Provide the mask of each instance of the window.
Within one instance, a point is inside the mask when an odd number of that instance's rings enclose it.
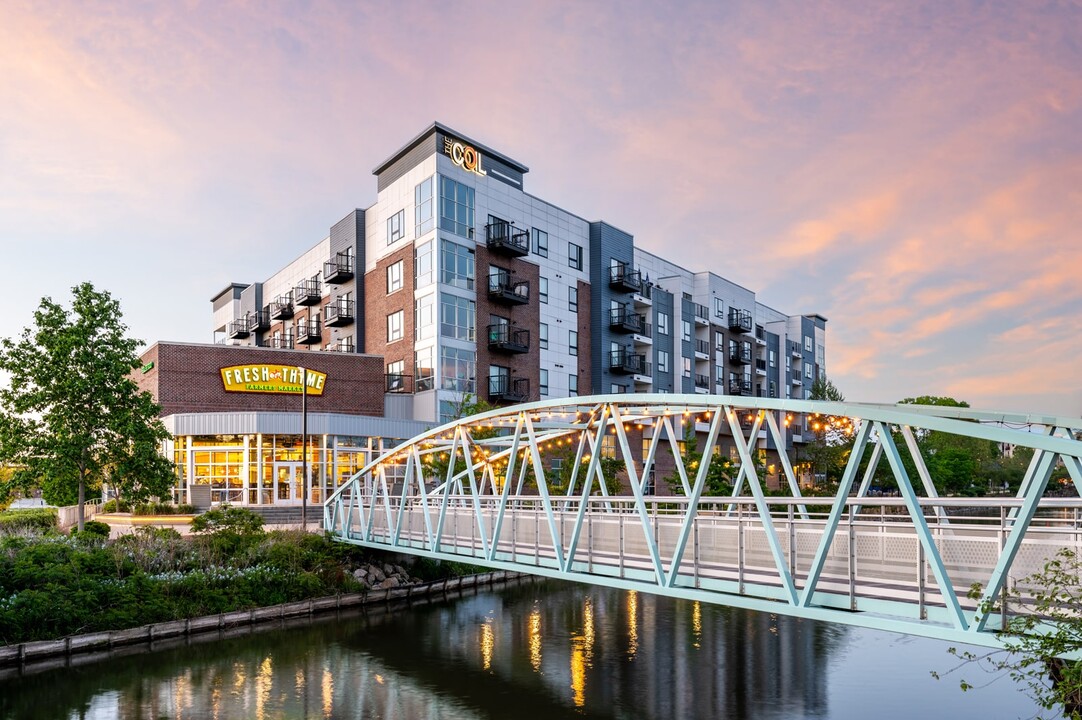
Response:
[[[823,344],[816,344],[816,354],[815,358],[817,364],[821,365],[825,365],[825,348]]]
[[[666,373],[670,372],[670,356],[668,351],[661,351],[659,350],[657,354],[657,367],[659,373]]]
[[[440,311],[441,315],[440,330],[441,336],[469,342],[475,341],[475,302],[470,300],[446,293],[441,293]]]
[[[769,383],[769,397],[773,398],[777,398],[777,387],[775,381],[771,380]]]
[[[435,336],[435,295],[429,294],[415,300],[415,340],[420,341],[430,339]]]
[[[774,350],[770,350],[768,354],[769,361],[769,367],[773,368],[776,367],[776,353]]]
[[[686,357],[682,358],[683,364],[683,377],[690,378],[692,374],[691,371],[691,359]]]
[[[572,356],[578,356],[578,332],[572,329],[569,333],[569,354]]]
[[[569,396],[576,396],[578,393],[578,374],[569,374],[568,378],[569,382]]]
[[[804,347],[805,351],[811,353],[813,350],[813,339],[809,336],[804,336]]]
[[[690,343],[691,341],[691,325],[690,321],[686,320],[682,320],[682,341]]]
[[[386,367],[386,375],[401,376],[405,374],[404,372],[405,366],[404,361],[400,360],[394,362],[388,363]]]
[[[545,323],[540,323],[539,328],[539,345],[540,349],[548,349],[549,345],[549,326]]]
[[[657,328],[658,334],[668,336],[670,333],[669,327],[670,317],[667,313],[658,313],[657,320]]]
[[[418,350],[416,354],[415,371],[415,382],[414,387],[416,392],[422,392],[434,389],[434,365],[433,360],[434,348],[429,347]]]
[[[400,310],[387,315],[387,342],[389,343],[403,339],[404,312]]]
[[[433,251],[434,243],[430,240],[415,247],[415,288],[426,287],[434,282]]]
[[[441,240],[441,283],[468,290],[474,289],[475,262],[473,249],[448,240]]]
[[[569,311],[576,313],[578,312],[578,291],[577,287],[568,287],[568,297]]]
[[[607,434],[603,436],[600,451],[601,457],[611,459],[616,457],[616,436],[613,434]]]
[[[404,262],[400,260],[387,267],[386,275],[387,281],[387,295],[402,289],[403,285],[403,270]]]
[[[531,232],[533,253],[541,257],[548,257],[548,233],[537,228],[532,228]]]
[[[390,217],[387,222],[387,244],[390,245],[397,241],[405,237],[404,222],[404,209],[399,211]]]
[[[539,302],[543,304],[548,304],[549,298],[549,282],[547,278],[542,276],[543,277],[539,277]]]
[[[724,318],[724,304],[721,298],[714,298],[714,308],[715,316],[719,318]]]
[[[433,204],[433,180],[432,176],[417,185],[415,189],[415,239],[420,237],[433,229],[434,225]]]
[[[473,188],[446,177],[440,176],[440,228],[464,237],[472,237],[474,222],[475,193]]]
[[[620,394],[626,392],[626,388],[624,385],[617,383],[612,383],[610,386],[610,394]]]
[[[541,396],[547,396],[549,393],[549,373],[547,369],[540,369],[540,389],[539,391]]]
[[[444,389],[471,393],[475,391],[475,353],[471,350],[465,350],[444,346],[441,349],[441,364],[440,368],[441,386]]]
[[[813,376],[813,366],[809,363],[804,363],[804,377],[810,380]]]
[[[583,266],[583,248],[577,244],[568,242],[568,259],[569,267],[581,270]]]

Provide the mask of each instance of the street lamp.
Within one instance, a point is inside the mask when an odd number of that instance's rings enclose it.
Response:
[[[302,418],[302,474],[301,485],[302,507],[302,531],[307,532],[307,506],[308,484],[308,440],[307,407],[307,368],[301,367],[302,378],[302,402],[301,406]]]

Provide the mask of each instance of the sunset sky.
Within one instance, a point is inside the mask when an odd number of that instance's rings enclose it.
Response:
[[[132,334],[144,340],[211,341],[210,297],[232,281],[260,281],[324,237],[333,222],[376,199],[373,167],[436,119],[529,165],[527,191],[589,219],[603,219],[634,234],[638,246],[755,289],[760,301],[789,313],[818,312],[828,317],[828,372],[850,401],[891,401],[918,394],[952,395],[980,407],[1082,415],[1082,1],[1059,2],[638,2],[116,3],[0,1],[0,337],[17,334],[44,294],[67,303],[70,287],[87,279],[121,299]]]

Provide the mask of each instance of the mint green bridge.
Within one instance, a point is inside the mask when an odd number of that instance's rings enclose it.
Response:
[[[998,631],[1012,614],[1027,612],[1025,580],[1064,547],[1082,551],[1082,501],[1044,496],[1053,472],[1062,462],[1075,489],[1082,489],[1082,420],[913,405],[879,405],[699,395],[637,394],[583,397],[526,404],[472,416],[420,435],[372,462],[343,484],[324,504],[324,528],[338,540],[362,546],[594,584],[995,647]],[[1034,450],[1017,496],[989,498],[940,498],[916,443],[930,430]],[[801,417],[836,438],[849,434],[853,444],[836,496],[804,498],[786,438],[805,431],[790,423]],[[719,463],[734,487],[732,496],[707,496],[713,463]],[[880,465],[894,478],[898,492],[891,497],[874,495],[872,481]],[[662,475],[671,478],[673,496],[649,494]],[[684,453],[681,446],[693,426],[700,439],[695,453]],[[787,491],[782,497],[764,492],[768,473]],[[1021,600],[1004,603],[1007,589],[1021,591]],[[972,586],[980,585],[979,598],[968,597]],[[979,613],[993,601],[995,612]],[[764,460],[759,448],[772,448]]]

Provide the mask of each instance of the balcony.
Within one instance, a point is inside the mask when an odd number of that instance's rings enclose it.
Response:
[[[338,300],[335,302],[327,305],[325,309],[326,318],[325,323],[327,327],[343,327],[351,324],[355,321],[354,301]]]
[[[324,263],[323,275],[324,281],[328,284],[340,284],[350,280],[354,277],[353,255],[339,251],[334,259]]]
[[[729,394],[740,396],[751,396],[752,392],[752,385],[750,381],[746,381],[739,377],[731,376],[729,382]]]
[[[277,297],[269,304],[269,315],[272,320],[280,320],[292,318],[294,313],[294,307],[293,298],[291,292]]]
[[[526,329],[517,329],[507,324],[496,324],[487,326],[489,348],[501,352],[516,354],[527,353],[530,348],[530,331]]]
[[[307,345],[317,344],[322,342],[322,333],[320,321],[316,318],[315,320],[299,321],[296,326],[296,343]]]
[[[627,292],[638,293],[642,292],[643,286],[641,276],[641,272],[633,269],[629,264],[618,262],[610,268],[609,279],[609,287]]]
[[[609,368],[612,372],[622,374],[644,374],[646,369],[645,355],[635,353],[628,349],[619,349],[609,352]]]
[[[765,376],[767,373],[767,364],[765,359],[757,358],[755,361],[755,370],[757,375]]]
[[[731,331],[745,333],[750,333],[753,329],[753,325],[752,316],[750,312],[733,308],[728,312],[728,326]]]
[[[750,346],[746,345],[730,346],[728,358],[731,364],[738,365],[747,365],[751,363],[752,357]]]
[[[802,386],[803,383],[802,378],[799,374],[793,374],[791,380],[791,384],[795,386]]]
[[[709,391],[710,385],[710,377],[705,374],[696,374],[695,376],[694,383],[697,390],[700,389]]]
[[[514,282],[511,273],[505,270],[500,270],[489,275],[488,295],[490,299],[496,302],[508,305],[520,305],[529,303],[529,281]]]
[[[517,403],[527,401],[530,395],[529,378],[513,378],[509,376],[496,376],[489,378],[489,400],[495,402],[506,402]]]
[[[694,319],[696,324],[703,325],[709,325],[709,314],[708,309],[706,306],[699,304],[694,304]]]
[[[522,257],[529,254],[529,231],[516,228],[510,223],[503,221],[485,225],[487,247],[494,252],[513,257]]]
[[[385,374],[385,392],[390,393],[411,393],[413,386],[413,380],[412,376],[403,374]]]
[[[624,307],[614,308],[609,310],[609,327],[620,332],[642,334],[645,324],[643,317],[637,313]]]
[[[710,345],[708,341],[699,339],[695,339],[695,354],[697,359],[704,360],[709,359],[710,351]]]
[[[248,314],[249,328],[252,331],[263,331],[269,329],[270,325],[270,316],[269,309],[265,309],[253,312]]]
[[[352,353],[356,350],[352,338],[341,338],[327,348],[328,350],[333,352]]]
[[[648,282],[644,282],[640,290],[633,293],[632,300],[636,306],[648,307],[652,305],[652,285]]]
[[[286,333],[279,336],[271,338],[268,342],[268,347],[276,349],[294,349],[294,341],[292,333]]]
[[[294,300],[295,304],[303,306],[309,306],[317,304],[321,301],[321,283],[317,280],[307,280],[302,282],[297,285],[294,291]]]
[[[802,353],[801,346],[795,342],[790,348],[790,352],[792,357],[797,358],[802,358]]]
[[[227,334],[230,339],[241,339],[249,337],[252,329],[248,316],[231,321],[228,325],[228,329]]]

